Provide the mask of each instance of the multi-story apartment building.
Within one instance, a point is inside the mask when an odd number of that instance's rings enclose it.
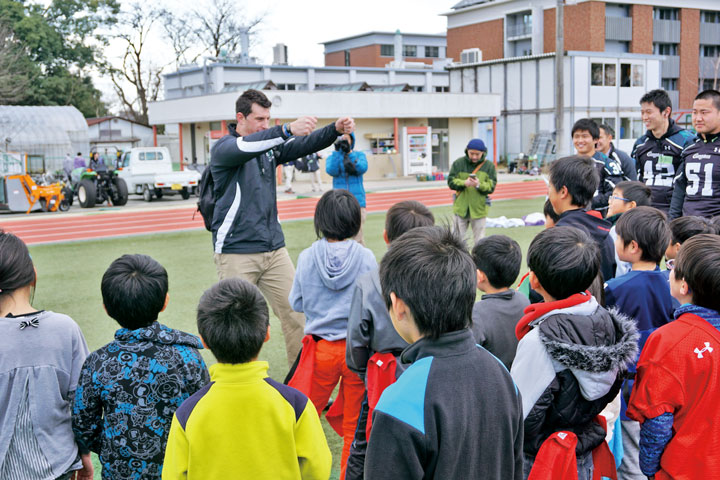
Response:
[[[421,63],[431,67],[442,69],[446,62],[446,36],[442,34],[435,35],[425,34],[402,33],[398,31],[394,33],[384,32],[370,32],[362,34],[324,42],[325,52],[325,66],[380,67],[385,67],[389,64],[396,61],[415,63]]]
[[[624,54],[654,54],[664,56],[661,68],[661,86],[670,92],[675,109],[689,109],[698,90],[720,85],[720,73],[720,0],[615,0],[611,2],[596,0],[567,0],[564,10],[564,51],[598,52],[620,57]],[[530,55],[538,55],[555,51],[556,0],[463,0],[443,15],[448,18],[447,41],[447,56],[458,61],[463,50],[479,47],[484,61]]]

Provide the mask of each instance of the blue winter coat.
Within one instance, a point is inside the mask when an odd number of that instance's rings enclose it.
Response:
[[[346,189],[357,199],[361,207],[366,207],[365,191],[363,184],[363,174],[367,171],[368,167],[367,159],[364,153],[357,151],[350,151],[349,156],[350,160],[355,164],[358,175],[347,175],[343,165],[344,155],[343,151],[336,150],[326,159],[326,172],[333,177],[333,189]],[[355,148],[355,135],[351,134],[352,139],[351,150]]]

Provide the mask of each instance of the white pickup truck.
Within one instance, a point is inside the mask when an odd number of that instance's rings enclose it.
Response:
[[[179,192],[183,199],[188,199],[198,186],[201,174],[194,170],[173,171],[171,157],[167,147],[139,147],[128,150],[123,156],[119,171],[119,177],[124,179],[131,194],[143,195],[144,200],[150,202],[154,197],[161,198],[166,194],[172,195]]]

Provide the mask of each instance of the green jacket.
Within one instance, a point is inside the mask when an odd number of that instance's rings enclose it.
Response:
[[[484,158],[479,162],[486,161],[476,174],[480,185],[476,188],[467,188],[464,183],[472,172],[477,167],[478,163],[472,163],[467,156],[463,156],[454,161],[450,170],[448,177],[448,183],[449,187],[457,192],[453,207],[453,210],[455,214],[464,218],[469,214],[472,219],[487,217],[488,207],[486,200],[488,195],[494,192],[497,181],[496,171],[494,165],[491,161]]]

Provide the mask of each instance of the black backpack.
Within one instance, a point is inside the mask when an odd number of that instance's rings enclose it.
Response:
[[[207,165],[201,176],[198,187],[198,193],[199,199],[197,203],[197,209],[196,213],[200,212],[207,230],[211,231],[213,217],[216,201],[214,194],[214,180],[211,173],[211,169],[209,165]]]

